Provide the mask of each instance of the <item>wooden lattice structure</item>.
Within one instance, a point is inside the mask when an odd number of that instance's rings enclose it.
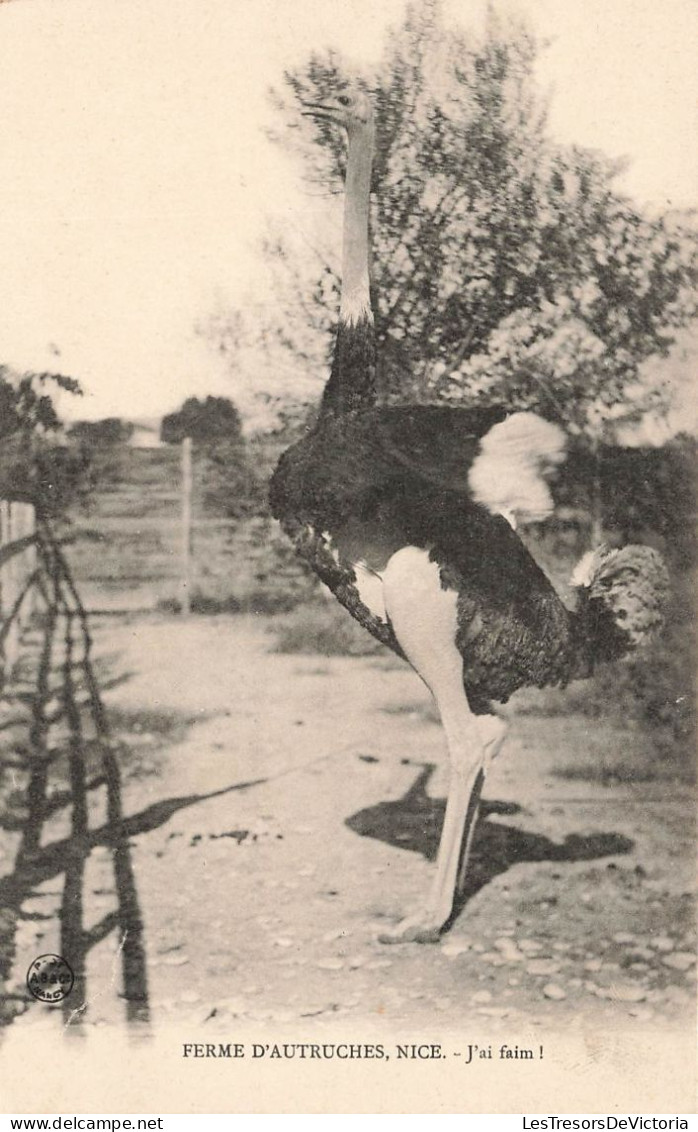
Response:
[[[90,627],[59,538],[49,520],[36,517],[29,504],[1,503],[2,545],[0,549],[2,694],[0,698],[0,781],[10,779],[14,789],[3,791],[0,824],[19,835],[13,871],[0,880],[0,985],[12,977],[13,969],[27,957],[15,954],[15,931],[25,902],[41,882],[62,874],[63,886],[60,907],[60,952],[75,973],[74,989],[62,1004],[66,1022],[79,1023],[89,1008],[85,961],[89,949],[112,932],[117,932],[122,972],[122,991],[128,1020],[146,1020],[148,1012],[143,932],[123,811],[117,749],[111,736],[93,660]],[[92,850],[99,846],[108,848],[113,868],[114,909],[88,931],[84,927],[85,868]],[[44,838],[47,822],[60,811],[70,812],[70,835],[46,844]],[[100,826],[91,821],[100,791],[104,794],[106,822]],[[16,1012],[23,1010],[27,998],[16,993]],[[13,1017],[11,1002],[3,1020]]]

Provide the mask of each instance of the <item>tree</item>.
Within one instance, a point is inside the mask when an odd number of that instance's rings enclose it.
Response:
[[[90,488],[90,460],[84,453],[71,451],[60,443],[63,427],[49,392],[51,387],[75,394],[81,394],[80,386],[75,380],[59,374],[43,373],[19,373],[7,366],[0,364],[0,498],[33,503],[40,517],[62,516],[76,500],[83,499]]]
[[[597,152],[557,144],[547,136],[546,106],[536,87],[534,67],[539,45],[524,23],[499,19],[492,8],[481,39],[445,26],[439,0],[412,3],[401,27],[389,35],[380,67],[364,81],[376,102],[378,127],[372,203],[373,281],[383,396],[388,401],[504,402],[515,408],[537,408],[593,446],[613,432],[612,418],[621,405],[624,418],[666,405],[667,389],[638,380],[642,363],[669,350],[675,331],[696,315],[698,240],[687,216],[648,216],[613,186],[621,167]],[[266,352],[295,362],[298,373],[311,373],[318,394],[325,378],[338,301],[337,249],[328,254],[320,245],[302,255],[293,234],[266,242],[266,255],[278,284],[279,306],[276,318],[263,324],[258,340]],[[328,125],[299,116],[299,101],[319,101],[348,70],[339,55],[327,50],[288,74],[273,97],[284,127],[274,136],[301,159],[308,185],[340,192],[345,156],[344,140]]]
[[[162,421],[160,435],[163,442],[170,444],[179,444],[186,436],[203,445],[214,444],[221,441],[242,441],[242,427],[239,412],[229,398],[221,397],[207,396],[205,400],[193,397],[187,399],[179,410],[165,416]]]
[[[241,518],[258,513],[266,507],[265,495],[258,475],[250,458],[238,410],[229,398],[208,396],[203,401],[195,397],[187,399],[179,410],[163,418],[161,426],[161,440],[174,445],[187,437],[192,438],[197,465],[197,478],[203,486],[203,503],[209,511],[232,518]]]

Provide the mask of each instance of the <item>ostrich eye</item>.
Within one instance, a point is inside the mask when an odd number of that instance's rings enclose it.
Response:
[[[339,103],[344,106],[349,106],[351,99],[346,95],[341,95],[338,99]]]

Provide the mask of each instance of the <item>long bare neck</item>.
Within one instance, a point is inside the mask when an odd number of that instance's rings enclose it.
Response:
[[[375,333],[370,298],[369,265],[369,200],[374,138],[373,122],[354,129],[350,135],[347,160],[343,235],[342,284],[338,329],[331,374],[323,395],[321,412],[344,413],[367,407],[375,403]]]
[[[343,234],[342,289],[340,308],[340,319],[350,325],[364,318],[373,321],[370,303],[369,280],[369,206],[374,137],[373,124],[367,124],[354,130],[350,136],[347,159]]]

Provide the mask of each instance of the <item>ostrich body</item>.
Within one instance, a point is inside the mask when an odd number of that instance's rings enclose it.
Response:
[[[299,552],[347,610],[371,634],[411,664],[433,694],[443,722],[450,761],[449,792],[433,885],[425,904],[382,937],[385,941],[434,940],[450,917],[457,894],[462,891],[479,798],[487,767],[504,739],[504,724],[492,713],[491,700],[503,702],[520,687],[561,684],[590,673],[596,660],[620,657],[659,625],[664,569],[658,554],[642,547],[598,551],[581,562],[577,572],[578,609],[569,611],[514,531],[518,518],[544,519],[553,503],[541,470],[563,458],[564,438],[560,429],[530,412],[509,413],[502,407],[468,409],[424,405],[391,407],[377,405],[375,339],[369,288],[369,197],[374,128],[371,104],[364,94],[346,87],[334,99],[307,107],[307,112],[344,126],[348,136],[340,316],[333,362],[315,427],[282,455],[270,484],[270,506]]]

